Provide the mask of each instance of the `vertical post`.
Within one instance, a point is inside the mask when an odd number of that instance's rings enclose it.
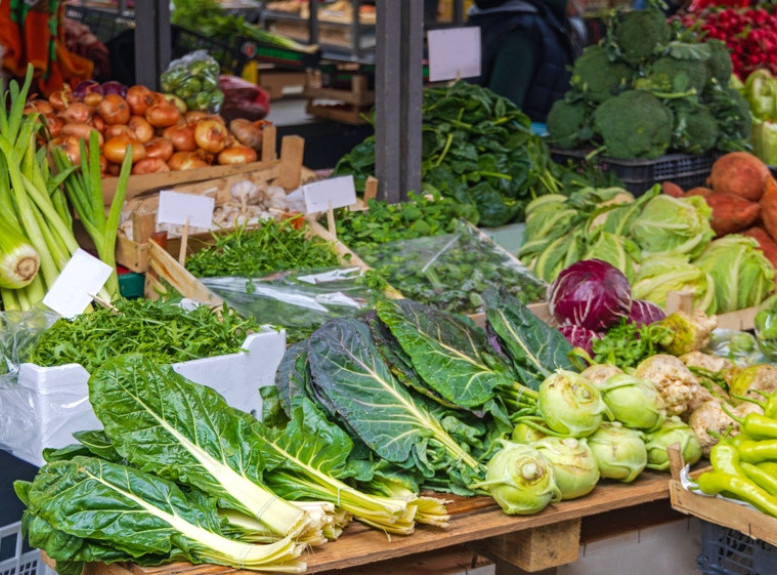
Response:
[[[423,0],[377,0],[376,47],[376,172],[379,182],[379,197],[393,203],[406,199],[408,191],[420,191],[422,78],[423,34]]]
[[[136,83],[144,85],[154,90],[159,90],[159,76],[166,68],[170,61],[172,48],[171,43],[170,11],[169,3],[164,0],[139,0],[135,6],[135,18],[137,23],[143,23],[135,28],[135,55]]]

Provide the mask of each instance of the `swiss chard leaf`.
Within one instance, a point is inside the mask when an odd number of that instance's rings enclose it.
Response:
[[[514,380],[510,367],[491,351],[484,331],[463,318],[411,300],[380,301],[377,307],[379,316],[411,359],[414,368],[427,384],[448,401],[470,408],[482,406],[495,396],[497,387],[511,388]]]
[[[486,316],[490,327],[497,335],[503,348],[511,358],[521,380],[526,386],[536,390],[544,379],[558,369],[577,371],[567,356],[572,350],[572,346],[560,332],[539,319],[524,305],[511,295],[502,290],[491,289],[485,292]]]
[[[276,533],[283,535],[303,529],[308,519],[304,512],[277,498],[263,487],[261,479],[263,464],[260,452],[251,446],[260,440],[244,414],[230,407],[221,395],[211,388],[191,382],[168,366],[158,366],[144,356],[134,354],[121,356],[107,363],[89,378],[90,402],[116,449],[127,461],[145,471],[151,471],[162,477],[193,486],[217,498],[221,506],[237,510],[264,522]],[[274,506],[273,499],[279,503],[279,513],[266,513],[268,504]]]
[[[276,566],[283,563],[300,568],[301,564],[294,561],[303,548],[288,539],[264,546],[250,545],[233,541],[222,536],[215,500],[202,497],[190,498],[174,483],[134,468],[90,457],[77,457],[71,460],[51,463],[42,467],[27,490],[29,513],[42,519],[56,530],[75,537],[92,540],[136,558],[152,555],[156,560],[160,557],[242,567]],[[61,558],[66,561],[81,560],[82,555],[75,554]],[[76,550],[72,540],[68,549]]]
[[[410,468],[415,467],[427,477],[433,476],[437,469],[448,469],[452,476],[458,475],[458,483],[466,487],[469,481],[459,475],[462,471],[470,475],[482,473],[482,466],[445,431],[424,398],[414,395],[396,380],[372,341],[368,327],[357,320],[342,318],[329,321],[309,338],[309,360],[313,376],[312,383],[317,395],[323,396],[336,411],[372,450],[389,461]]]
[[[297,397],[306,395],[310,376],[307,360],[307,343],[303,341],[288,346],[277,369],[275,377],[275,386],[278,391],[280,401],[287,416],[291,417],[294,402]]]

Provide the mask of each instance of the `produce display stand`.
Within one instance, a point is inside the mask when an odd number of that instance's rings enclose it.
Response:
[[[280,159],[275,159],[275,129],[267,131],[268,136],[263,144],[263,161],[234,166],[216,166],[199,169],[130,177],[125,204],[143,196],[147,197],[163,188],[188,193],[202,193],[210,188],[217,188],[217,194],[229,195],[228,185],[234,177],[249,176],[252,181],[281,186],[288,192],[297,188],[304,179],[313,175],[303,176],[302,158],[304,150],[304,139],[297,136],[285,136],[282,141]],[[135,273],[145,273],[149,266],[149,242],[155,230],[155,211],[139,212],[132,215],[133,225],[132,238],[120,231],[117,237],[116,261]],[[167,239],[166,248],[170,253],[178,255],[182,239],[176,237]],[[188,235],[191,245],[210,241],[211,232]],[[112,179],[105,182],[104,189],[111,193],[116,186]]]
[[[308,71],[304,94],[307,99],[306,113],[318,117],[354,125],[368,124],[366,117],[375,101],[374,91],[369,89],[368,85],[369,79],[366,75],[358,74],[352,75],[350,79],[350,89],[322,86],[322,75],[320,71],[313,71]],[[321,100],[332,101],[336,104],[321,103]]]
[[[483,557],[529,572],[552,572],[553,568],[575,561],[578,557],[581,535],[588,529],[588,524],[621,531],[634,523],[628,519],[645,506],[661,509],[662,513],[654,513],[648,522],[654,524],[676,519],[669,507],[668,474],[646,471],[634,483],[600,482],[592,493],[579,499],[553,504],[538,514],[527,516],[508,516],[499,509],[490,497],[454,498],[448,506],[451,515],[450,526],[446,529],[418,526],[413,535],[389,537],[384,533],[355,522],[348,526],[341,537],[309,552],[305,557],[308,573],[326,573],[348,575],[369,571],[385,575],[393,574],[418,575],[431,572],[440,575],[462,571],[462,561],[470,568],[482,562]],[[251,575],[257,572],[212,565],[193,565],[185,562],[149,568],[125,563],[109,565],[94,563],[87,566],[86,575]],[[597,522],[604,515],[607,520]]]

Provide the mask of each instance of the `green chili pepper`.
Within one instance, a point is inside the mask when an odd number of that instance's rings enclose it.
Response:
[[[766,513],[777,517],[777,499],[746,477],[717,471],[701,473],[697,479],[697,485],[702,492],[711,495],[716,495],[722,492],[731,493]]]
[[[777,439],[765,439],[763,440],[750,440],[742,441],[737,447],[741,461],[745,461],[749,463],[757,463],[768,460],[777,460]]]
[[[740,466],[746,477],[773,496],[777,496],[777,476],[773,475],[760,467],[743,461]]]
[[[758,467],[775,477],[777,477],[777,462],[771,461],[764,461],[756,464],[757,468]]]
[[[727,442],[720,442],[712,447],[710,454],[710,461],[715,471],[737,475],[743,475],[740,465],[740,458],[737,447]]]
[[[759,413],[753,412],[748,414],[740,424],[740,428],[747,434],[755,439],[777,439],[777,420]]]

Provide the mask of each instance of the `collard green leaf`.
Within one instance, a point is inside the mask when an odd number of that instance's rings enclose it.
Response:
[[[233,541],[222,536],[215,501],[189,497],[174,483],[134,468],[89,457],[77,457],[71,460],[54,462],[41,468],[28,490],[28,511],[48,523],[53,529],[75,537],[94,541],[134,557],[149,555],[240,567],[268,567],[284,563],[291,568],[304,569],[304,564],[294,561],[303,548],[288,539],[264,546],[250,545]],[[74,550],[76,542],[70,541],[70,548]],[[81,560],[77,552],[73,556]]]
[[[436,468],[469,469],[471,473],[481,473],[481,465],[446,432],[431,411],[425,399],[414,395],[395,379],[373,343],[367,326],[355,320],[342,318],[328,322],[313,334],[309,341],[309,360],[313,377],[313,387],[333,405],[337,412],[372,450],[389,461],[409,467],[415,466],[426,476],[432,476]]]
[[[280,401],[287,416],[290,417],[294,401],[298,396],[307,394],[308,381],[310,376],[307,361],[307,343],[303,341],[288,346],[278,367],[275,377],[275,386],[278,390]]]
[[[572,350],[572,346],[560,332],[539,319],[524,305],[511,295],[502,290],[490,289],[483,295],[486,306],[486,316],[490,327],[498,336],[503,348],[513,360],[514,366],[524,384],[532,389],[537,389],[543,380],[557,369],[576,371],[568,357],[568,353]]]
[[[513,383],[511,369],[495,353],[491,353],[485,332],[464,318],[409,300],[380,301],[377,307],[379,316],[411,359],[414,368],[427,384],[448,401],[470,408],[484,405],[495,396],[498,387],[510,388]]]
[[[309,518],[303,511],[277,498],[264,487],[261,480],[263,462],[259,451],[253,447],[259,440],[245,413],[234,410],[214,389],[191,382],[168,366],[158,366],[142,355],[133,354],[121,356],[107,363],[89,378],[90,399],[96,414],[117,450],[127,461],[145,471],[195,487],[219,499],[221,506],[237,510],[267,523],[273,531],[283,536],[304,529]]]

